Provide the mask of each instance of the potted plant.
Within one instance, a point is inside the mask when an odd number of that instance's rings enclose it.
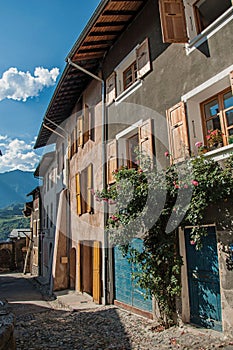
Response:
[[[208,130],[206,138],[208,143],[208,145],[211,149],[212,148],[222,147],[223,141],[222,134],[221,130],[217,129],[213,130]]]

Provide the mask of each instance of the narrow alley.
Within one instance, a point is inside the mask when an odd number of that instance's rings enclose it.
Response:
[[[152,321],[112,306],[97,306],[93,308],[93,302],[88,303],[84,295],[80,300],[80,294],[71,294],[65,298],[59,296],[56,298],[49,298],[46,294],[46,286],[40,286],[33,277],[16,274],[0,275],[0,299],[7,299],[11,310],[15,315],[15,333],[17,349],[37,350],[38,349],[67,349],[71,350],[78,349],[144,349],[197,349],[201,350],[206,349],[220,348],[225,349],[233,349],[233,343],[220,338],[220,334],[196,329],[190,326],[174,327],[168,330],[164,330]],[[72,309],[69,299],[74,305],[75,295],[78,301],[76,305],[80,304],[80,308]],[[62,301],[66,300],[66,304],[62,305]]]

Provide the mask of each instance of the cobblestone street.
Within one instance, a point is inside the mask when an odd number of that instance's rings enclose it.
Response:
[[[191,331],[191,328],[173,328],[158,333],[153,326],[153,322],[113,307],[104,307],[100,309],[73,312],[62,310],[50,310],[29,314],[25,316],[22,314],[17,316],[16,336],[17,344],[17,349],[70,349],[97,349],[151,349],[212,349],[214,348],[233,349],[232,343],[214,338],[204,334],[196,330]]]
[[[56,299],[48,297],[46,285],[41,285],[33,279],[29,277],[23,277],[19,274],[14,274],[7,276],[1,276],[1,284],[0,297],[4,297],[9,300],[10,308],[16,317],[15,330],[16,342],[18,350],[34,350],[41,349],[45,350],[49,349],[78,350],[88,349],[93,350],[112,349],[125,350],[136,349],[140,350],[163,349],[197,349],[201,350],[214,349],[224,349],[233,350],[233,342],[229,340],[225,340],[221,339],[221,333],[209,332],[189,326],[180,327],[174,327],[167,330],[160,329],[155,322],[128,312],[113,306],[96,306],[92,303],[88,304],[83,297],[80,305],[80,309],[71,310],[69,305],[62,305],[59,297]],[[62,300],[73,300],[75,297],[75,292],[72,296]]]

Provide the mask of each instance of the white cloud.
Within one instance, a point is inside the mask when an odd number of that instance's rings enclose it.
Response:
[[[17,68],[12,67],[4,72],[0,81],[0,101],[7,99],[11,99],[19,101],[26,101],[28,97],[33,97],[38,96],[39,92],[45,87],[53,86],[56,82],[56,80],[59,74],[59,68],[54,68],[49,71],[49,70],[42,67],[36,67],[34,71],[34,76],[32,76],[30,72],[26,72],[18,71]]]
[[[8,138],[4,138],[4,142],[2,141],[0,145],[2,153],[2,156],[0,156],[0,172],[12,171],[18,169],[24,171],[31,171],[35,170],[40,158],[33,150],[34,140],[28,144],[23,140],[16,139],[12,139]],[[0,140],[3,140],[1,134],[0,136]]]

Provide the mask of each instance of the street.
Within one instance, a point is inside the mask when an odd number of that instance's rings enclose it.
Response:
[[[79,310],[71,310],[67,307],[62,306],[55,300],[45,300],[38,288],[36,288],[32,278],[22,276],[21,274],[10,274],[6,275],[0,275],[0,299],[5,297],[8,301],[13,312],[16,316],[15,335],[16,337],[17,349],[22,349],[32,350],[41,349],[45,350],[50,349],[64,349],[71,350],[76,349],[80,350],[87,349],[117,349],[121,350],[140,349],[195,349],[204,350],[216,348],[229,349],[233,349],[233,343],[229,341],[224,341],[219,338],[215,337],[216,333],[206,332],[194,328],[189,326],[177,327],[161,331],[155,322],[138,316],[112,306],[99,306],[95,308],[83,308]]]

